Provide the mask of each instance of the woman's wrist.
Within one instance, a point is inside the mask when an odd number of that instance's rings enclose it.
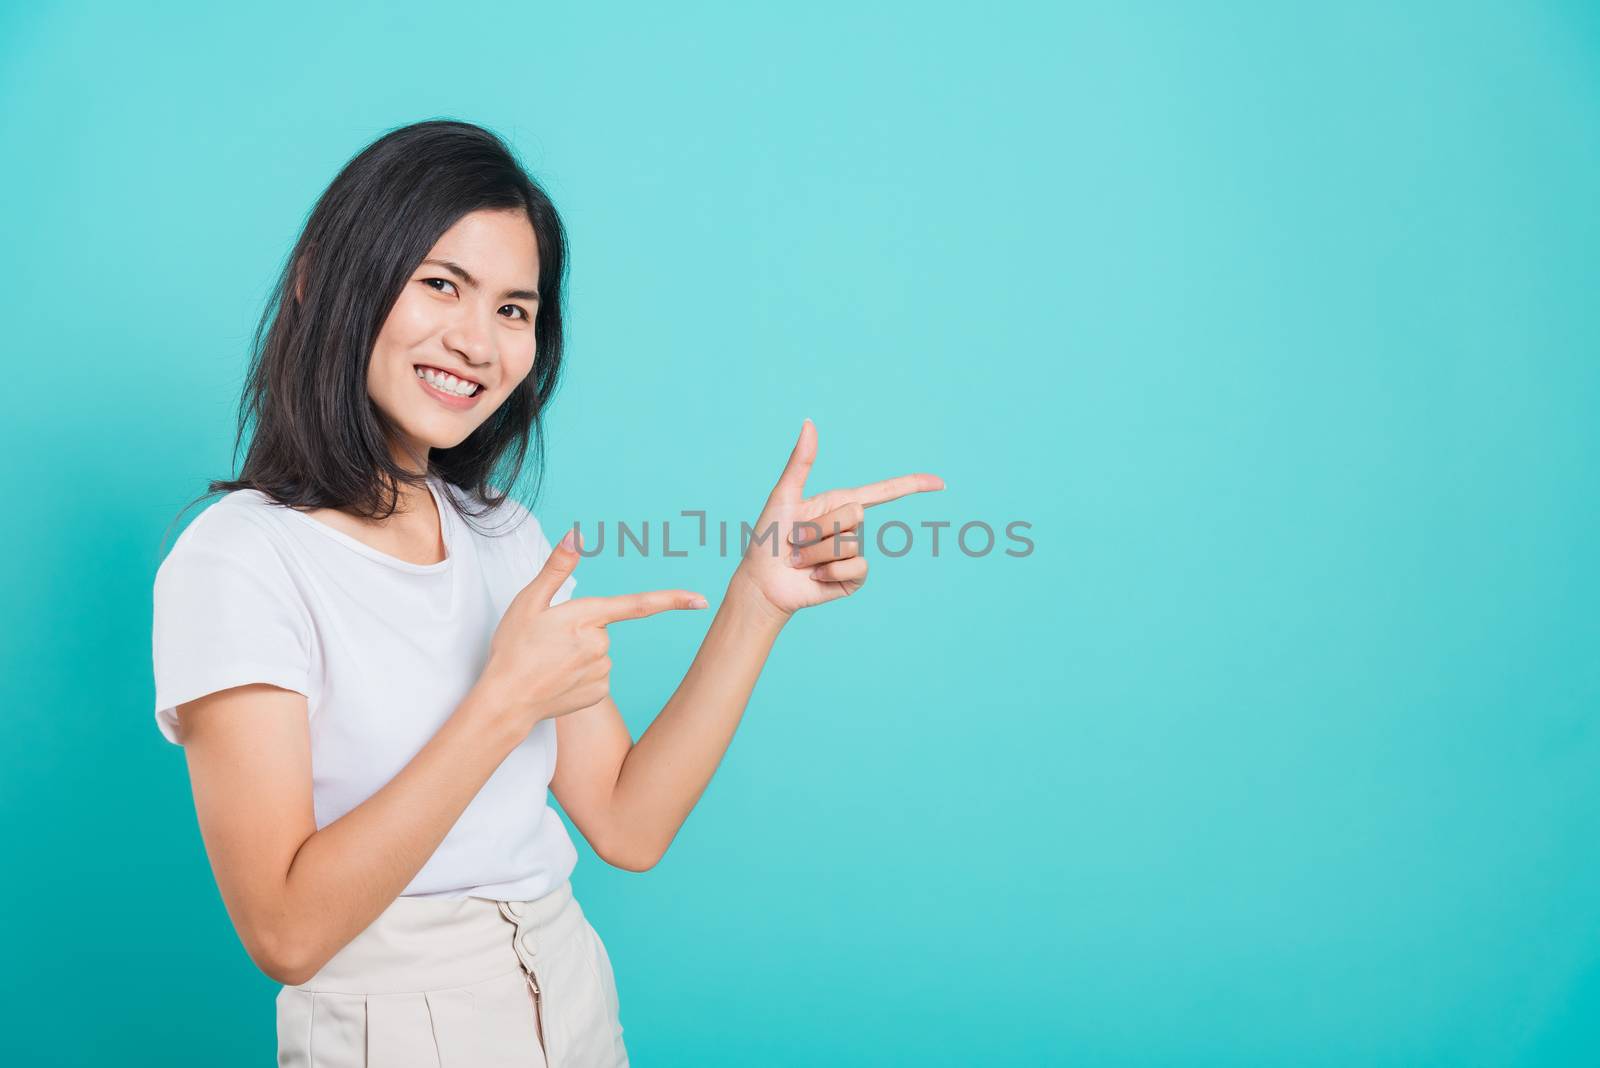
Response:
[[[487,667],[457,707],[455,716],[474,729],[498,738],[500,746],[508,753],[525,739],[527,735],[543,718],[518,707],[517,703],[505,689],[500,675]]]
[[[741,562],[730,579],[724,602],[750,618],[779,629],[791,619],[793,614],[772,604]]]

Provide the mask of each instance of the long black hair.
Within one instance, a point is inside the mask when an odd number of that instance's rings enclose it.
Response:
[[[452,120],[429,120],[393,129],[349,160],[317,202],[273,287],[253,340],[251,361],[239,409],[234,459],[249,427],[255,430],[237,478],[210,480],[207,491],[184,508],[217,493],[255,488],[280,504],[300,508],[332,507],[375,520],[394,514],[402,483],[421,488],[425,478],[398,465],[390,445],[399,428],[368,396],[368,364],[377,335],[412,273],[442,235],[462,217],[480,209],[524,210],[537,238],[539,270],[534,369],[490,417],[457,446],[430,451],[427,474],[440,476],[487,506],[466,514],[453,494],[446,495],[458,513],[480,516],[505,500],[494,484],[513,485],[531,451],[535,467],[535,495],[543,474],[543,413],[558,383],[563,345],[562,302],[567,256],[565,229],[552,203],[499,137],[478,125]]]

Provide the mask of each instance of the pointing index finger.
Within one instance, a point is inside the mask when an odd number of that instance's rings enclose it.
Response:
[[[660,590],[626,595],[586,598],[590,604],[585,606],[585,618],[587,622],[603,626],[623,620],[640,618],[672,610],[706,608],[708,603],[703,596],[688,590]]]
[[[945,488],[944,480],[930,473],[915,473],[884,480],[849,489],[829,491],[826,504],[829,509],[848,503],[859,503],[866,507],[894,500],[914,493],[937,491]]]

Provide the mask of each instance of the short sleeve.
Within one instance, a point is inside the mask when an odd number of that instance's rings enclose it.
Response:
[[[553,551],[553,547],[536,519],[530,512],[526,520],[519,528],[525,535],[530,555],[530,569],[527,574],[529,580],[541,570]],[[552,597],[550,603],[553,606],[570,599],[575,589],[575,575],[569,574]]]
[[[267,528],[256,519],[225,507],[226,499],[208,508],[183,532],[159,568],[154,582],[152,647],[155,684],[155,718],[164,737],[179,745],[177,706],[210,693],[249,683],[267,683],[309,695],[313,624],[282,557]]]

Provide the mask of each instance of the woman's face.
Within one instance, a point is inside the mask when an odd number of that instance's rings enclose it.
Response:
[[[368,391],[375,404],[397,423],[411,446],[425,458],[429,449],[455,447],[489,417],[534,368],[539,263],[536,237],[526,214],[518,210],[486,210],[467,214],[445,233],[411,275],[376,339],[368,369]],[[411,465],[397,450],[397,460]],[[462,394],[473,383],[471,395]]]

